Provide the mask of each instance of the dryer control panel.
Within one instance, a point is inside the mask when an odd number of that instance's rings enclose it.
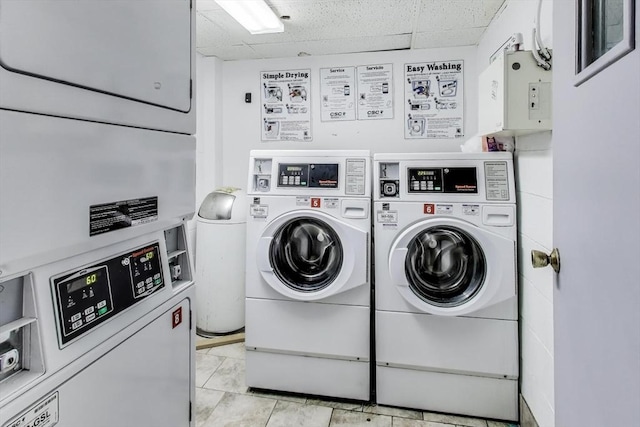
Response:
[[[149,245],[107,260],[52,278],[52,290],[56,301],[59,330],[59,343],[61,347],[110,318],[164,287],[159,246],[157,242]]]

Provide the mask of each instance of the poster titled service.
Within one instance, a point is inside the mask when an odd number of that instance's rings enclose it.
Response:
[[[321,119],[323,122],[334,121],[347,121],[356,119],[356,107],[355,98],[356,94],[355,81],[355,67],[350,67],[320,68],[321,112]]]
[[[385,119],[393,119],[393,105],[392,64],[381,64],[377,65],[357,66],[357,86],[358,90],[357,111],[358,120]]]
[[[311,133],[310,70],[306,70],[295,70],[267,71],[261,72],[262,134],[262,141],[312,141]]]
[[[463,120],[463,78],[464,68],[461,60],[405,64],[404,70],[405,100],[405,139],[452,139],[464,137]]]

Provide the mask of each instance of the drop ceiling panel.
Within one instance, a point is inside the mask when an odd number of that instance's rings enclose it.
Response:
[[[197,49],[202,54],[216,56],[224,60],[287,57],[295,56],[302,51],[314,55],[318,55],[398,49],[443,47],[475,45],[490,22],[505,0],[266,0],[278,16],[287,15],[292,18],[284,21],[285,33],[252,35],[242,27],[212,0],[197,0],[198,17],[197,22]]]
[[[418,33],[414,40],[414,49],[422,49],[444,47],[466,46],[475,45],[484,32],[485,28],[481,27],[482,28],[474,28],[454,30],[444,31]]]
[[[425,32],[454,29],[482,27],[488,26],[496,12],[498,11],[504,0],[422,0],[416,27],[416,32]]]
[[[251,45],[257,54],[264,58],[292,57],[297,56],[299,52],[303,52],[313,55],[323,55],[374,51],[407,49],[410,43],[411,35],[394,35],[396,36],[372,37],[364,37],[329,40],[308,41],[287,43]]]
[[[250,46],[244,45],[229,45],[219,46],[211,45],[204,47],[198,48],[198,52],[205,56],[214,56],[226,60],[237,60],[258,59],[263,57],[256,53]]]

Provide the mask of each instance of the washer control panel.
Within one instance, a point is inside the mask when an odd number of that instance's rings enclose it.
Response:
[[[477,176],[476,167],[446,167],[444,168],[407,168],[407,187],[409,193],[478,193]]]
[[[327,164],[298,164],[280,163],[278,166],[278,187],[300,187],[323,188],[338,188],[339,182],[338,174],[339,168],[337,163]]]
[[[61,347],[101,323],[164,287],[159,244],[154,243],[116,257],[51,278],[54,297],[58,308],[57,313],[59,328],[59,343]]]

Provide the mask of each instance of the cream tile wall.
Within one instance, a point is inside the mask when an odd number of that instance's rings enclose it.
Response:
[[[554,426],[553,289],[553,271],[549,268],[533,270],[529,256],[532,249],[550,252],[553,246],[553,165],[552,132],[545,132],[517,138],[515,160],[518,209],[518,269],[520,298],[521,364],[521,393],[540,427]],[[478,46],[478,69],[480,73],[488,64],[490,56],[515,32],[523,33],[525,49],[532,49],[531,32],[534,22],[537,4],[537,0],[506,0],[502,11],[489,26]],[[552,47],[552,2],[546,0],[542,2],[541,21],[541,34],[546,47]]]
[[[516,144],[517,148],[515,165],[518,185],[519,219],[519,241],[518,245],[519,267],[521,352],[521,392],[537,421],[541,427],[554,426],[554,419],[553,308],[553,272],[551,268],[535,269],[531,266],[530,255],[532,248],[549,253],[553,248],[553,207],[552,184],[546,180],[552,176],[552,150],[544,145],[551,137],[548,133],[519,138]]]

